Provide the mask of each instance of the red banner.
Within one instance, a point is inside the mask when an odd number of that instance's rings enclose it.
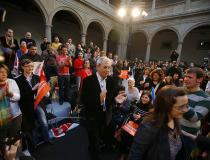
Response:
[[[131,135],[134,136],[136,132],[138,127],[139,127],[139,125],[132,121],[128,121],[125,125],[122,126],[122,129]]]
[[[128,70],[121,70],[121,72],[119,76],[121,79],[127,79],[128,77]]]

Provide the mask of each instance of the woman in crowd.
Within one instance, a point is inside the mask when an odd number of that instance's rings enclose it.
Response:
[[[150,77],[151,79],[145,82],[144,87],[145,90],[151,90],[153,87],[154,89],[155,94],[157,94],[158,90],[160,90],[164,85],[165,87],[165,83],[163,82],[164,76],[164,71],[163,73],[162,69],[155,69],[150,73]]]
[[[132,118],[135,122],[139,123],[140,118],[144,115],[141,114],[145,114],[152,111],[153,107],[152,103],[152,99],[151,95],[149,91],[143,91],[141,95],[140,100],[141,101],[137,102],[136,107],[133,112]]]
[[[92,54],[91,53],[91,48],[87,48],[85,54],[84,53],[84,58],[85,60],[89,60],[90,59]]]
[[[139,90],[143,90],[144,89],[144,85],[145,81],[150,81],[150,75],[149,77],[150,73],[150,68],[149,67],[145,67],[143,71],[143,74],[139,75],[136,79],[136,85]]]
[[[84,64],[83,68],[81,72],[81,79],[80,88],[82,88],[82,84],[83,80],[84,79],[89,76],[92,75],[92,70],[90,68],[90,63],[88,59],[87,58],[84,62]]]
[[[179,123],[179,119],[182,118],[183,114],[188,111],[188,99],[186,93],[183,89],[178,88],[174,86],[164,86],[158,93],[156,97],[154,105],[155,107],[153,114],[142,123],[137,132],[135,136],[133,144],[130,151],[129,160],[183,160],[187,159],[187,154],[180,127]]]
[[[142,120],[143,118],[153,107],[151,103],[151,99],[152,99],[150,94],[148,91],[144,91],[141,96],[140,99],[140,101],[135,105],[127,104],[130,105],[129,108],[130,110],[127,111],[123,121],[124,123],[126,119],[129,121],[133,121],[134,123],[139,124]],[[132,136],[126,132],[122,130],[121,131],[121,140],[119,144],[120,155],[119,160],[126,160],[132,143],[133,141],[133,136]],[[135,106],[135,108],[131,108],[134,107]],[[121,124],[122,126],[122,123]]]
[[[21,117],[21,113],[20,109],[18,105],[18,102],[20,98],[20,92],[16,82],[12,79],[8,79],[8,76],[9,70],[7,66],[3,64],[0,64],[0,126],[6,126],[6,130],[1,130],[0,128],[0,137],[4,137],[4,138],[8,137],[12,137],[16,136],[17,132],[21,129],[21,122],[22,118]]]
[[[128,79],[128,88],[126,89],[126,93],[128,100],[132,101],[130,102],[138,101],[140,96],[140,94],[138,88],[135,87],[135,82],[134,78],[130,77]]]

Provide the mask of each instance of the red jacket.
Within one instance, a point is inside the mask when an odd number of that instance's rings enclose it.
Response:
[[[81,72],[83,68],[84,60],[82,59],[76,58],[74,61],[74,65],[75,77],[81,77]]]

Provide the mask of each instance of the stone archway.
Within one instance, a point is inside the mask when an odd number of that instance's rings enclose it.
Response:
[[[183,42],[181,60],[183,61],[190,62],[194,62],[198,64],[202,64],[203,62],[203,58],[206,57],[210,58],[210,24],[208,25],[204,25],[193,27],[193,29],[187,33],[187,34],[184,38]]]
[[[92,42],[99,47],[100,47],[101,51],[103,48],[103,40],[105,36],[105,31],[103,25],[96,21],[91,21],[93,22],[90,22],[87,28],[86,41],[87,43],[85,44],[89,45],[90,42]]]
[[[151,44],[151,48],[150,59],[153,60],[169,60],[170,58],[171,51],[177,49],[179,37],[175,31],[170,29],[164,29],[159,31],[153,36]]]
[[[128,43],[127,52],[127,59],[132,59],[136,58],[144,60],[145,58],[146,51],[147,47],[147,37],[144,32],[135,32],[137,33],[133,33],[129,39]]]
[[[68,38],[72,38],[74,44],[79,43],[80,43],[81,39],[81,23],[75,14],[69,11],[65,10],[60,10],[54,14],[52,21],[52,39],[54,36],[58,36],[61,40],[62,43],[64,43],[66,42]]]
[[[107,46],[107,52],[110,52],[114,54],[117,54],[118,46],[120,40],[120,36],[118,32],[116,30],[112,29],[109,33],[108,37]]]
[[[42,40],[42,36],[43,38],[45,34],[44,31],[45,31],[46,15],[41,9],[40,4],[37,4],[36,1],[32,0],[23,1],[21,0],[8,0],[6,1],[0,0],[0,5],[6,9],[7,11],[5,22],[1,24],[0,29],[2,34],[0,35],[4,34],[4,30],[7,28],[12,28],[14,31],[15,38],[19,41],[24,36],[26,32],[31,32],[32,34],[32,38],[36,41],[38,48],[39,52],[40,50],[39,46]]]

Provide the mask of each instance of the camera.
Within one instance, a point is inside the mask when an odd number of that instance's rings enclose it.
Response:
[[[13,137],[6,137],[0,140],[0,150],[3,151],[4,151],[5,147],[8,146],[14,145],[16,142],[17,141],[21,139],[22,139],[23,135],[24,135],[22,131],[18,131],[16,135]]]

